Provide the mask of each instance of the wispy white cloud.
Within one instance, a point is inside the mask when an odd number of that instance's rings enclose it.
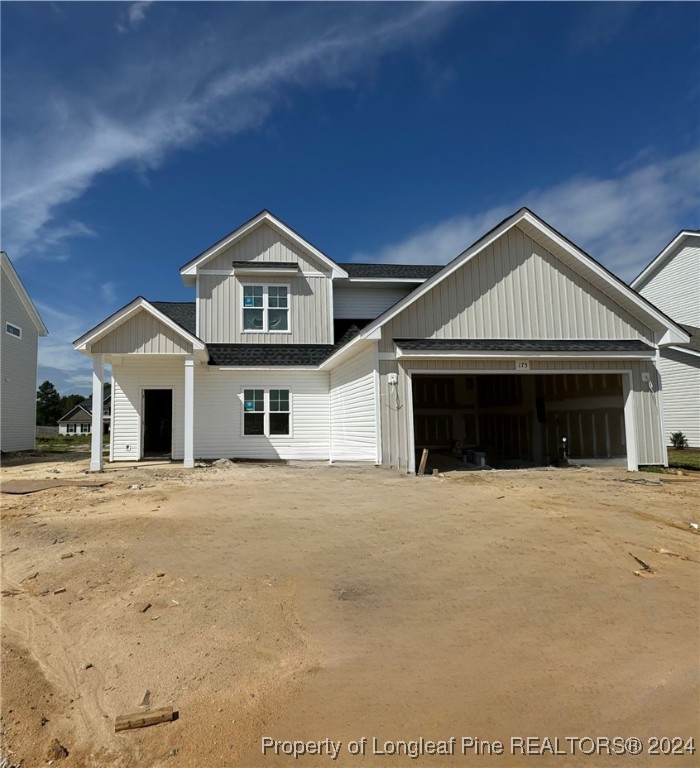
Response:
[[[700,151],[693,151],[670,158],[633,165],[626,164],[620,174],[605,178],[580,175],[547,189],[534,189],[517,198],[483,211],[471,212],[431,224],[403,239],[373,252],[355,254],[352,260],[400,263],[445,263],[456,256],[509,214],[523,206],[528,207],[624,279],[631,279],[682,227],[698,227],[700,204]]]
[[[126,33],[139,27],[145,18],[149,7],[153,4],[153,0],[137,0],[137,2],[130,3],[126,12],[126,22],[117,22],[116,29],[121,33]]]
[[[62,222],[63,206],[81,197],[100,175],[127,166],[141,172],[157,167],[172,152],[221,135],[233,135],[260,125],[279,104],[285,103],[296,88],[347,86],[353,77],[393,50],[426,37],[442,27],[450,11],[449,4],[403,6],[363,5],[336,16],[309,6],[294,14],[287,8],[256,24],[254,36],[245,28],[188,34],[186,43],[158,51],[157,58],[149,47],[139,55],[124,56],[111,72],[95,74],[87,89],[69,90],[60,82],[47,83],[45,94],[34,91],[28,101],[19,87],[9,94],[5,109],[24,120],[9,123],[4,132],[3,245],[16,260],[44,244],[91,233],[81,222]],[[129,17],[136,26],[145,15],[148,3],[133,3],[129,8]]]

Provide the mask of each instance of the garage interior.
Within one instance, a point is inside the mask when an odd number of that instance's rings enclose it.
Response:
[[[491,374],[450,374],[412,375],[414,436],[417,468],[424,448],[429,450],[429,467],[443,469],[472,468],[476,467],[513,468],[563,464],[564,437],[566,457],[573,460],[621,459],[626,457],[623,388],[620,374],[539,374],[517,375]]]

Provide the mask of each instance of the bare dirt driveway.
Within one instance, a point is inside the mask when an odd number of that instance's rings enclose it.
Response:
[[[54,764],[64,766],[196,767],[318,765],[611,766],[699,766],[700,754],[685,751],[688,738],[699,739],[699,537],[689,523],[700,519],[700,475],[631,474],[616,468],[465,473],[419,479],[371,467],[237,465],[188,471],[174,465],[106,468],[103,488],[62,487],[22,496],[2,495],[2,756],[17,765],[46,766],[54,738],[69,751]],[[36,478],[94,480],[81,456],[72,461],[37,460],[3,468],[3,481]],[[117,715],[137,711],[147,689],[154,708],[171,705],[180,713],[177,721],[114,734]],[[342,742],[335,762],[326,750],[298,758],[261,749],[262,739]],[[452,755],[406,757],[398,741],[455,739]],[[565,738],[641,738],[641,756],[606,754],[606,748]],[[462,737],[504,742],[503,754],[478,754],[476,747],[463,747]],[[683,740],[660,744],[659,751],[681,751],[669,756],[648,754],[650,736]],[[365,755],[351,756],[348,743],[367,737]],[[537,738],[527,756],[510,741]],[[563,755],[549,753],[545,739],[557,737]],[[629,553],[651,566],[649,573]]]

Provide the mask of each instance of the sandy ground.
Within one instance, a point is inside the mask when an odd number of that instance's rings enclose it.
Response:
[[[23,496],[2,495],[2,756],[25,767],[47,765],[50,745],[55,738],[70,752],[56,766],[198,766],[376,765],[699,766],[700,752],[663,757],[648,755],[648,737],[699,738],[700,538],[687,523],[700,520],[700,475],[629,474],[619,468],[449,474],[439,478],[415,478],[372,467],[234,465],[231,469],[201,468],[188,472],[173,464],[107,467],[104,489],[65,487]],[[54,478],[89,479],[85,454],[63,461],[43,460],[4,467],[3,479]],[[153,707],[173,705],[180,715],[176,722],[114,734],[114,717],[137,710],[146,689]],[[639,757],[575,753],[565,737],[618,737],[642,738],[644,752]],[[260,750],[262,738],[343,742],[336,762],[325,754],[295,758]],[[455,755],[411,757],[375,753],[385,742],[456,738]],[[511,738],[559,738],[562,755],[511,753]],[[462,737],[504,742],[504,755],[462,754]],[[368,738],[364,757],[348,754],[348,742]],[[649,564],[654,572],[644,576],[630,552]]]

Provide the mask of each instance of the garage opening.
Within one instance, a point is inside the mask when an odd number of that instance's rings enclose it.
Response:
[[[620,374],[532,374],[526,375],[480,374],[412,374],[414,444],[417,468],[424,448],[430,449],[430,467],[447,468],[482,466],[510,468],[555,465],[570,460],[601,460],[624,459],[627,455],[622,378]]]

